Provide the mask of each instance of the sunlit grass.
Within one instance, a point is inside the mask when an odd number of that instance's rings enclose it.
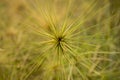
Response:
[[[119,73],[120,75],[119,67],[120,63],[119,60],[119,56],[120,52],[116,50],[116,47],[114,41],[114,35],[110,33],[112,32],[111,23],[113,18],[120,15],[118,13],[111,15],[109,11],[110,9],[110,4],[108,0],[103,1],[103,3],[99,2],[101,1],[91,0],[92,1],[84,0],[77,1],[73,0],[52,0],[54,1],[46,0],[24,0],[20,2],[20,7],[22,4],[22,9],[19,10],[19,15],[15,15],[17,9],[14,8],[14,6],[10,5],[10,12],[5,15],[11,15],[15,17],[9,17],[10,21],[4,21],[0,18],[1,24],[0,22],[1,27],[0,38],[1,43],[0,44],[0,58],[0,71],[0,80],[114,80],[119,79]],[[15,3],[15,0],[11,1]],[[1,73],[5,73],[2,76]],[[19,7],[18,5],[17,4],[15,5]],[[6,7],[5,8],[7,11]]]

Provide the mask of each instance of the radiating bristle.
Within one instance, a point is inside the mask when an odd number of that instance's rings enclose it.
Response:
[[[120,8],[119,4],[119,0],[80,0],[1,0],[0,3],[0,80],[119,80],[120,68],[120,47],[119,43],[120,19],[119,8]]]

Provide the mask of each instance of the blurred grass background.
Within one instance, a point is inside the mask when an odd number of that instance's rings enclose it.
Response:
[[[0,80],[120,80],[120,47],[120,1],[118,0],[65,0],[0,0]],[[40,46],[38,42],[44,40],[44,37],[39,37],[38,35],[34,34],[34,30],[31,29],[33,28],[28,27],[29,25],[36,26],[42,26],[42,28],[49,31],[49,22],[45,20],[44,16],[41,13],[39,7],[42,7],[43,10],[46,10],[46,13],[56,18],[55,22],[54,23],[59,26],[61,26],[64,22],[66,18],[66,12],[68,19],[67,25],[68,24],[69,24],[76,20],[80,15],[80,21],[88,20],[81,25],[85,27],[80,27],[77,31],[81,30],[85,31],[79,35],[82,35],[82,39],[81,36],[79,41],[88,43],[92,44],[92,45],[92,46],[88,44],[83,44],[79,46],[78,52],[81,53],[92,51],[98,55],[96,56],[102,56],[102,58],[107,59],[111,59],[110,63],[104,60],[100,62],[98,61],[93,61],[93,64],[89,63],[90,60],[86,60],[85,63],[89,66],[88,70],[85,68],[81,66],[80,67],[84,77],[82,78],[80,77],[82,76],[77,73],[77,71],[73,70],[73,74],[71,78],[66,78],[67,77],[70,72],[68,63],[65,68],[66,74],[62,76],[64,77],[65,75],[65,78],[55,78],[60,74],[50,72],[48,71],[44,71],[44,68],[47,68],[47,66],[52,65],[52,61],[54,63],[53,59],[49,58],[51,61],[45,63],[43,67],[37,68],[35,71],[31,72],[34,61],[39,63],[39,59],[35,61],[34,58],[40,54],[44,48],[44,47]],[[91,71],[95,72],[93,67],[96,65],[99,67],[99,66],[103,69],[96,69],[100,75],[94,75]],[[112,55],[101,54],[101,51],[106,52],[108,52]],[[88,57],[93,57],[96,55],[84,55],[85,59]],[[69,12],[67,14],[67,8],[68,4],[69,5],[69,1],[70,3]],[[97,27],[93,27],[88,30],[89,26],[95,26],[93,25],[97,25]],[[47,12],[46,5],[49,5],[50,8]],[[53,12],[55,9],[56,15]],[[80,23],[81,22],[76,22],[76,24]],[[76,37],[77,40],[80,37]],[[80,45],[77,42],[76,45]],[[94,46],[93,46],[94,43],[96,45]],[[45,73],[46,75],[43,74]]]

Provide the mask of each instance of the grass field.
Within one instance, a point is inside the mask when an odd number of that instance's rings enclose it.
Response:
[[[120,0],[0,0],[0,80],[120,80],[120,35],[119,37],[120,31]]]

